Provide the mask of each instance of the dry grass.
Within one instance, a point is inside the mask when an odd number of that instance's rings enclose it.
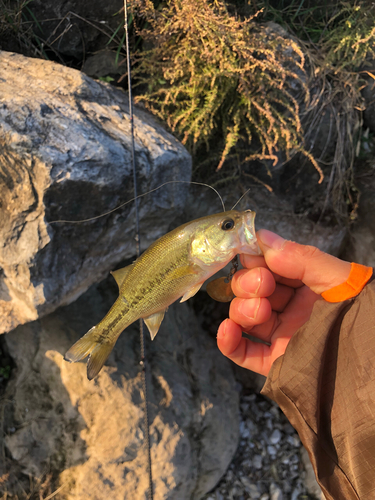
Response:
[[[329,126],[324,147],[317,160],[321,164],[329,168],[329,180],[327,185],[325,201],[321,217],[328,208],[333,209],[337,216],[342,221],[348,217],[354,220],[358,204],[358,192],[355,187],[353,166],[358,148],[358,144],[361,139],[362,113],[364,106],[363,100],[359,91],[360,85],[360,75],[344,71],[333,75],[322,74],[314,76],[313,80],[316,90],[314,98],[306,112],[305,141],[313,145],[317,135],[322,134],[321,127],[326,115],[329,117]],[[328,149],[334,152],[327,154]]]
[[[0,40],[3,42],[0,48],[4,50],[16,50],[27,56],[44,58],[44,54],[40,42],[39,38],[34,35],[34,27],[38,22],[33,16],[29,6],[32,0],[0,0]]]
[[[53,488],[53,482],[52,474],[44,474],[39,479],[30,475],[26,481],[21,481],[21,479],[13,477],[9,472],[0,477],[0,500],[49,500],[61,498],[59,494],[64,491],[65,483],[57,488]],[[8,485],[9,481],[13,484]]]

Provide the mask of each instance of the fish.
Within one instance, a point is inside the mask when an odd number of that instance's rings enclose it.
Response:
[[[129,266],[111,272],[119,287],[119,296],[106,315],[97,325],[93,327],[66,352],[64,359],[70,362],[77,362],[89,356],[87,364],[87,376],[90,381],[100,372],[119,336],[129,325],[142,317],[153,340],[158,332],[168,306],[179,299],[181,303],[195,295],[207,279],[223,268],[238,254],[260,255],[261,251],[258,245],[254,226],[255,212],[250,210],[241,211],[231,210],[200,218],[186,223],[167,233],[150,245],[146,251]]]

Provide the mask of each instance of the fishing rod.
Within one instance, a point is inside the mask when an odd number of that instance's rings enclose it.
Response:
[[[140,256],[140,233],[139,210],[139,200],[137,192],[136,164],[135,159],[134,119],[132,94],[131,71],[128,25],[128,19],[127,0],[124,0],[124,21],[126,48],[128,83],[129,113],[131,128],[131,147],[134,191],[135,207],[136,241],[137,258]],[[153,500],[153,489],[152,466],[150,440],[149,427],[148,396],[146,370],[147,369],[145,343],[145,337],[143,325],[143,321],[140,317],[139,322],[140,344],[141,348],[140,363],[142,367],[142,382],[144,398],[144,416],[145,438],[145,442],[147,454],[147,464],[149,481],[148,494],[149,500]]]

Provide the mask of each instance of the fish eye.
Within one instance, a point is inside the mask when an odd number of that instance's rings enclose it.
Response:
[[[222,224],[221,227],[222,230],[227,231],[233,229],[233,228],[235,224],[233,219],[227,218],[229,219],[225,219]]]

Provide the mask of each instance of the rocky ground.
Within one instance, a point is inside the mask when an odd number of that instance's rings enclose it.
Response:
[[[240,442],[236,453],[225,475],[215,489],[205,496],[203,500],[248,500],[252,499],[267,500],[311,500],[316,499],[325,500],[315,480],[314,474],[306,452],[297,434],[277,405],[271,401],[259,395],[242,389],[240,409],[241,418],[240,429]]]

